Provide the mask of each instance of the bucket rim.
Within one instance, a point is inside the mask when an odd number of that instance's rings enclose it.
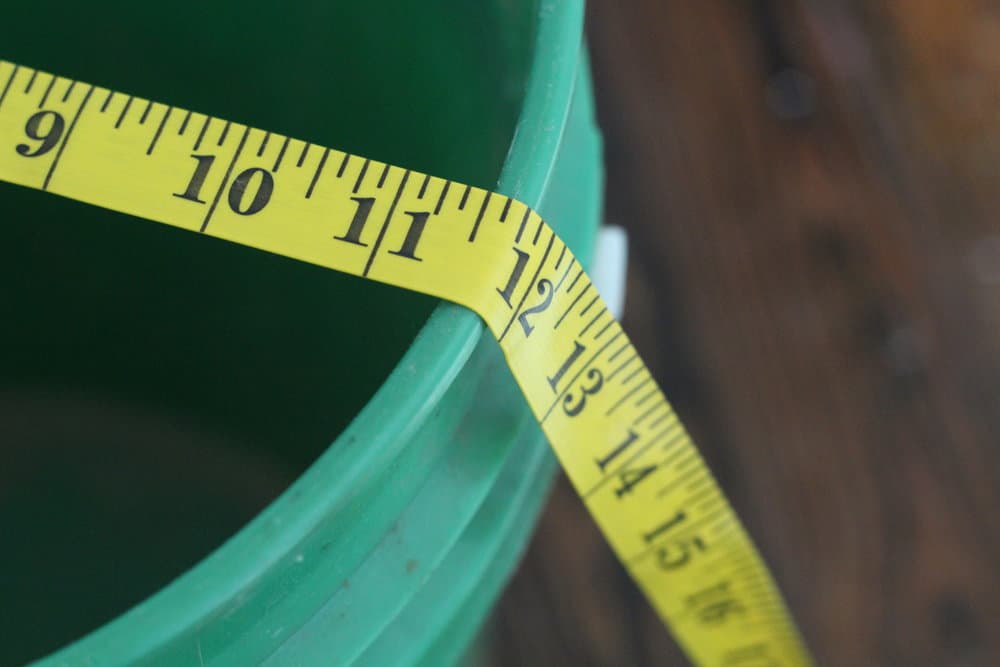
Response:
[[[273,565],[288,557],[319,523],[330,519],[358,493],[357,487],[405,448],[411,434],[428,418],[483,336],[486,328],[476,313],[444,301],[437,305],[393,370],[347,428],[326,449],[280,496],[207,556],[158,591],[95,630],[38,659],[34,664],[124,664],[150,658],[171,643],[220,619],[219,610],[229,601],[245,597],[267,576]],[[570,107],[583,32],[583,2],[576,0],[541,0],[535,4],[535,32],[525,93],[513,136],[498,179],[497,190],[535,207],[543,197],[555,161]],[[365,442],[355,442],[360,431],[366,434]],[[391,417],[392,429],[385,428]]]

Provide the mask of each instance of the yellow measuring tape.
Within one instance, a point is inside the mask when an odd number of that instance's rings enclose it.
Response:
[[[783,601],[757,551],[667,401],[626,336],[567,247],[531,208],[506,196],[9,63],[0,60],[0,179],[455,302],[476,311],[497,339],[515,377],[569,477],[618,556],[695,664],[744,667],[812,664]]]

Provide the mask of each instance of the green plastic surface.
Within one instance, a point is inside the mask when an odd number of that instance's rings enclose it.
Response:
[[[547,488],[554,462],[492,340],[475,315],[459,307],[11,186],[2,186],[5,241],[0,247],[0,302],[7,324],[0,332],[0,566],[0,665],[30,659],[77,639],[43,664],[407,664],[447,664],[460,655],[517,559]],[[599,151],[581,53],[582,5],[578,1],[393,3],[211,3],[158,8],[106,0],[80,5],[39,3],[8,9],[0,33],[5,58],[501,191],[537,205],[584,261],[589,257],[600,201]],[[29,33],[19,27],[36,15],[50,16],[46,31]],[[286,77],[286,63],[303,63]]]

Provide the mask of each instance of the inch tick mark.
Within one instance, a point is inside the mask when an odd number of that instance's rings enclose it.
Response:
[[[146,152],[147,155],[151,155],[156,144],[173,110],[173,107],[168,107],[165,112],[156,130],[149,146]]]
[[[211,121],[211,117],[206,116],[202,126],[196,139],[193,149],[196,151],[198,150],[205,136]]]
[[[613,404],[605,414],[608,416],[612,415],[616,410],[630,398],[648,384],[653,381],[651,376],[644,381],[637,385],[630,390],[615,403]]]
[[[325,148],[313,177],[305,195],[306,200],[310,198],[313,192],[315,186],[322,172],[330,152],[330,148]]]
[[[562,249],[558,257],[554,269],[558,270],[561,264],[567,250],[567,247],[564,243]]]
[[[298,159],[296,163],[296,167],[300,167],[303,165],[310,148],[312,144],[308,143],[305,143]]]
[[[607,312],[607,307],[602,307],[589,322],[581,331],[579,335],[582,338],[593,325],[597,323]],[[597,337],[595,335],[595,340]]]
[[[370,163],[370,159],[365,159],[355,183],[352,189],[352,193],[356,194],[358,191],[363,181],[367,171]]]
[[[231,121],[226,121],[222,131],[217,142],[217,146],[221,146],[223,145],[228,134],[229,130],[231,126]]]
[[[234,167],[242,151],[250,131],[250,127],[245,127],[244,131],[226,171],[224,176],[199,231],[204,233],[212,217],[223,192],[229,184],[230,177]],[[230,124],[227,121],[227,130]]]
[[[363,271],[362,276],[367,276],[370,271],[379,248],[381,244],[405,186],[411,173],[411,170],[406,170],[397,189],[385,219],[373,246]]]
[[[182,136],[185,132],[192,115],[192,111],[188,110],[186,113],[184,118],[183,118],[178,130],[178,136]]]
[[[38,74],[38,70],[33,70],[31,75],[24,90],[25,95],[26,94],[30,93]]]
[[[425,176],[417,195],[417,199],[422,199],[424,196],[429,183],[431,178],[429,174],[425,175]]]
[[[351,157],[350,153],[345,153],[340,164],[336,173],[336,178],[341,178],[345,171]]]
[[[557,329],[567,316],[573,309],[583,296],[590,288],[593,284],[588,283],[585,289],[581,290],[579,294],[575,297],[567,309],[563,313],[557,321],[553,328]],[[572,287],[566,292],[568,294]]]
[[[272,172],[277,172],[282,160],[285,153],[290,143],[291,138],[286,136],[278,153],[274,164],[272,168]]]
[[[599,295],[595,295],[588,303],[580,313],[581,317],[585,316],[590,309],[599,299]]]
[[[265,151],[271,136],[271,131],[266,131],[259,147],[256,154],[257,157],[261,157]]]
[[[445,182],[434,209],[434,214],[437,215],[439,214],[445,200],[447,196],[447,194],[452,182],[449,180]]]
[[[41,108],[44,106],[51,91],[54,86],[57,76],[53,75],[40,100],[37,108]]]
[[[377,182],[376,186],[377,190],[382,188],[389,172],[390,165],[386,163],[383,169]]]
[[[509,212],[512,202],[513,201],[511,197],[507,197],[499,219],[501,223],[505,222]]]
[[[0,106],[2,106],[3,101],[4,101],[16,75],[20,68],[20,65],[14,65],[12,71],[5,84],[3,89],[0,93]]]
[[[47,173],[42,186],[42,190],[46,190],[64,151],[71,137],[76,124],[89,100],[95,87],[92,84],[89,88],[75,114],[57,151],[53,161]]]
[[[487,192],[484,198],[476,218],[469,237],[468,239],[469,243],[474,242],[476,235],[489,203],[493,192]]]
[[[133,100],[133,96],[129,96],[127,99],[125,104],[114,126],[115,129],[118,129],[121,125],[128,112]]]
[[[541,234],[544,227],[544,221],[540,216],[539,219],[538,224],[532,241],[532,245],[537,245]]]
[[[99,110],[102,114],[105,112],[113,98],[116,92],[112,90],[107,92],[108,94],[101,106]]]
[[[522,235],[524,231],[528,221],[532,213],[532,209],[527,206],[525,211],[520,222],[518,230],[515,237],[515,244],[520,243]]]

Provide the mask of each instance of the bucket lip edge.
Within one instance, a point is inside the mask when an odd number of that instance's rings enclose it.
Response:
[[[29,663],[36,666],[101,662],[110,664],[129,663],[151,655],[212,621],[216,611],[232,599],[246,595],[275,563],[293,551],[315,525],[343,502],[339,499],[351,490],[340,487],[311,508],[300,502],[289,508],[289,498],[302,486],[325,479],[323,468],[335,467],[351,431],[381,422],[385,406],[391,402],[394,414],[406,414],[400,422],[412,428],[387,432],[365,443],[370,459],[383,460],[408,442],[406,436],[434,407],[436,400],[463,368],[486,329],[476,313],[445,301],[437,305],[388,376],[343,432],[325,450],[284,492],[233,535],[167,585],[96,629]],[[543,197],[555,161],[568,116],[583,35],[583,3],[576,0],[539,0],[535,12],[535,35],[529,67],[527,85],[513,135],[499,175],[497,190],[536,206]],[[392,391],[393,379],[405,372],[409,378],[408,397]],[[276,515],[282,518],[280,530],[274,527]],[[259,555],[251,561],[244,556],[252,551]],[[438,335],[443,328],[449,330],[445,338]]]

